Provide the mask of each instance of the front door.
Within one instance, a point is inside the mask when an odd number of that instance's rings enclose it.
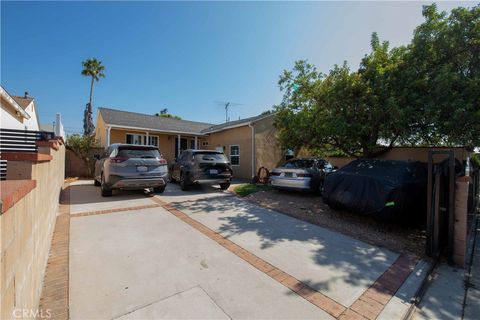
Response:
[[[186,150],[188,148],[187,139],[185,138],[181,138],[180,141],[180,151]],[[175,140],[175,150],[174,155],[175,153],[175,158],[178,158],[178,137],[176,137]]]

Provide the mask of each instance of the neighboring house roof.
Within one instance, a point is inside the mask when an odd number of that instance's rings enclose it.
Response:
[[[31,103],[34,99],[29,97],[28,98],[17,96],[12,96],[12,97],[17,103],[19,105],[25,110]]]
[[[15,97],[10,95],[4,88],[0,86],[0,93],[2,97],[6,101],[22,116],[27,119],[30,119],[30,115],[26,112],[25,111],[23,107],[15,100]]]
[[[146,129],[167,132],[203,135],[202,130],[203,130],[212,126],[212,124],[206,123],[175,119],[137,113],[105,108],[98,108],[104,122],[109,125],[135,129]]]
[[[206,134],[220,131],[228,129],[233,128],[244,126],[249,124],[269,117],[275,114],[273,113],[269,113],[267,114],[263,114],[256,116],[243,119],[234,121],[232,121],[222,124],[212,126],[202,131],[202,132]]]

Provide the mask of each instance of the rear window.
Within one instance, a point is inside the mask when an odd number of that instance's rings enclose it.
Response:
[[[195,160],[200,161],[216,161],[227,162],[227,160],[224,154],[218,153],[196,153],[194,157],[195,157]]]
[[[160,154],[158,150],[159,149],[152,149],[140,148],[131,147],[127,148],[123,148],[119,149],[117,156],[117,157],[124,158],[160,158]]]
[[[291,160],[287,162],[286,162],[283,167],[286,168],[310,168],[314,166],[314,161],[312,160]]]

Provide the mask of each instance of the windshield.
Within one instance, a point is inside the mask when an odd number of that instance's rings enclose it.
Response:
[[[290,160],[284,164],[283,167],[286,168],[302,168],[302,169],[306,168],[310,168],[314,166],[314,161],[312,160]]]
[[[128,148],[123,148],[119,149],[117,157],[122,158],[160,158],[160,154],[158,150],[159,149],[141,148],[130,147]]]
[[[227,162],[227,160],[224,154],[220,153],[196,153],[194,157],[195,157],[195,160],[202,161],[210,161],[223,162]]]

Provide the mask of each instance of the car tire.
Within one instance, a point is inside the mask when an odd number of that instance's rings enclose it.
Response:
[[[94,186],[99,187],[97,186],[101,186],[101,184],[98,180],[94,179]]]
[[[221,183],[220,186],[221,190],[226,190],[230,187],[230,183],[228,182],[226,183]]]
[[[188,178],[187,174],[184,174],[183,171],[180,175],[180,187],[182,191],[188,191],[189,187],[187,180]]]
[[[102,197],[108,197],[112,196],[112,189],[109,187],[107,185],[105,181],[103,173],[102,172],[101,179],[101,193]]]
[[[157,187],[153,188],[154,193],[163,193],[165,191],[166,185],[163,186],[159,187]]]

